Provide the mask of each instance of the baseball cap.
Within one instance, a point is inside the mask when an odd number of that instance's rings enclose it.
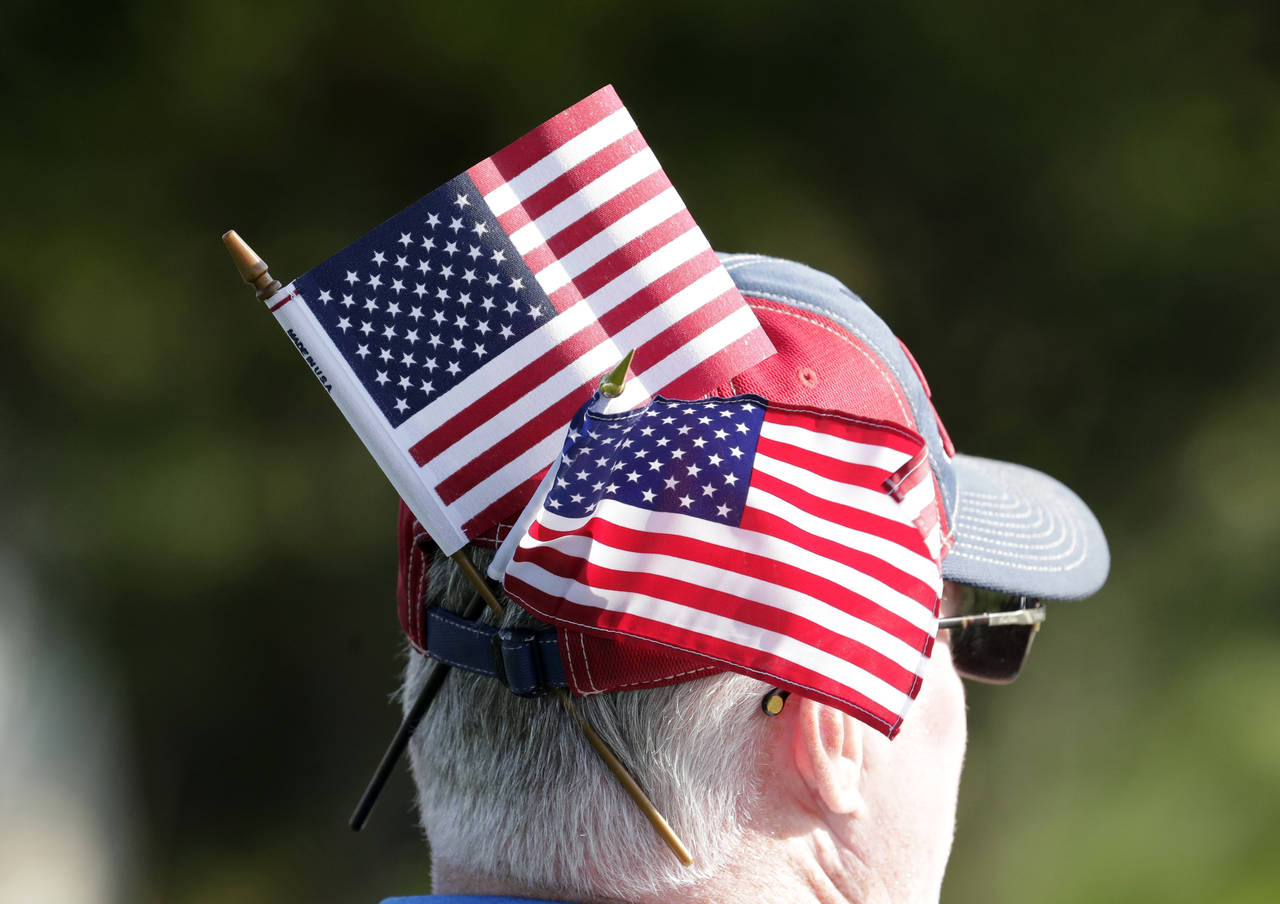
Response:
[[[720,258],[778,352],[715,389],[713,395],[727,397],[751,392],[774,402],[835,411],[906,428],[924,437],[938,507],[943,579],[1001,592],[1045,599],[1067,600],[1087,597],[1101,588],[1109,569],[1109,551],[1100,524],[1078,496],[1054,479],[1027,467],[957,453],[932,403],[930,386],[907,348],[865,302],[832,276],[795,262],[758,255],[722,254]],[[620,635],[601,636],[558,627],[558,643],[531,643],[543,658],[522,669],[581,695],[675,683],[723,671],[723,664],[637,638]],[[441,641],[427,636],[433,624],[438,634],[458,627],[426,613],[426,582],[431,559],[423,530],[403,505],[400,514],[399,610],[402,626],[414,647],[436,654]],[[498,546],[520,512],[514,512],[478,545]],[[526,691],[536,693],[541,680],[530,680]]]

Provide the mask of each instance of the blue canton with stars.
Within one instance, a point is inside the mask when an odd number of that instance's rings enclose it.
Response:
[[[465,173],[424,197],[297,280],[294,285],[393,428],[555,315],[553,307]]]
[[[726,399],[679,401],[656,397],[647,408],[615,415],[594,414],[583,408],[572,422],[556,478],[544,504],[547,510],[566,518],[583,518],[594,511],[600,500],[607,498],[652,511],[692,515],[714,522],[735,525],[741,520],[751,476],[756,447],[767,404],[759,396],[745,395]]]

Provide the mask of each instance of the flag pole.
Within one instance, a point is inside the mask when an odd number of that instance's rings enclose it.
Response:
[[[575,706],[570,695],[564,689],[557,689],[555,695],[562,708],[573,718],[594,750],[682,864],[688,866],[694,862],[690,852],[626,767]],[[451,667],[438,660],[413,705],[394,736],[349,821],[351,829],[360,831],[389,776],[444,683]],[[267,265],[234,230],[229,230],[221,237],[241,277],[254,288],[258,298],[263,301],[280,290],[282,284],[271,276]],[[501,620],[506,612],[487,582],[467,556],[464,547],[450,557],[479,594],[462,614],[470,620],[478,618],[482,602]],[[610,397],[621,395],[634,349],[601,381],[601,392]]]

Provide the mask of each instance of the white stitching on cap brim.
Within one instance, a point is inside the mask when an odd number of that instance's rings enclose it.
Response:
[[[1072,571],[1087,559],[1089,550],[1088,533],[1077,519],[1066,514],[1074,505],[1049,478],[1030,470],[994,467],[969,459],[970,466],[991,481],[1000,483],[1006,491],[1003,495],[959,489],[957,509],[957,540],[954,552],[966,559],[1023,571],[1057,573]],[[1024,484],[1036,483],[1034,497],[1049,504],[1038,504],[1013,486],[1014,475],[1030,477]],[[1036,514],[1034,523],[1020,528],[1017,517],[1008,517],[1016,511]],[[988,516],[1003,515],[997,519],[971,516],[971,509]],[[1049,532],[1029,529],[1048,521]]]

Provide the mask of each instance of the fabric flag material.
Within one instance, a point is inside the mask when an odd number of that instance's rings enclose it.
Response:
[[[771,345],[613,90],[607,86],[429,194],[273,296],[268,305],[423,526],[446,553],[454,551],[524,505],[560,449],[565,425],[592,392],[599,377],[635,348],[635,376],[647,390],[699,396],[774,352]]]
[[[688,402],[657,398],[644,408],[617,414],[585,406],[571,425],[560,461],[521,520],[528,531],[512,535],[497,556],[505,563],[505,591],[531,612],[566,629],[637,637],[710,658],[736,670],[836,706],[893,737],[917,692],[937,632],[937,608],[942,588],[939,560],[925,538],[932,520],[925,514],[937,505],[932,480],[914,479],[924,457],[922,438],[903,428],[822,411],[776,405],[753,395]]]

